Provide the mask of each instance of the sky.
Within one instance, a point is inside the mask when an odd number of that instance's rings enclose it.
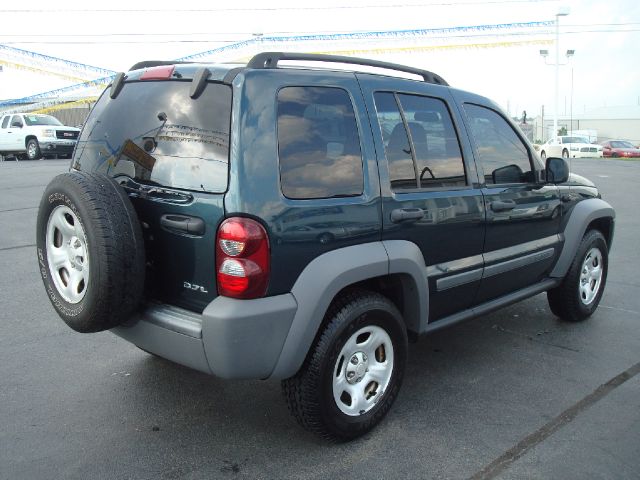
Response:
[[[325,0],[317,3],[283,0],[264,2],[241,0],[222,3],[194,0],[182,3],[86,0],[82,2],[31,0],[0,7],[0,44],[115,71],[125,71],[137,61],[151,59],[173,59],[245,40],[278,36],[293,37],[312,34],[397,31],[536,22],[553,22],[560,7],[568,6],[571,14],[560,17],[560,61],[567,62],[564,52],[572,48],[576,53],[560,70],[559,93],[559,114],[580,113],[599,106],[640,105],[640,3],[636,0],[489,0],[350,0]],[[516,116],[526,109],[529,117],[538,115],[543,104],[547,115],[553,113],[554,67],[546,65],[538,50],[547,49],[552,54],[546,60],[553,62],[555,29],[544,25],[534,28],[455,30],[422,36],[396,39],[270,44],[268,50],[351,52],[357,50],[360,56],[415,66],[438,73],[452,86],[487,96]],[[76,81],[19,69],[5,63],[0,79],[0,99],[20,98],[71,85]],[[236,58],[245,59],[265,47],[257,44],[234,54]],[[503,46],[488,49],[482,45],[498,43]],[[7,60],[6,53],[0,49],[0,61]],[[232,60],[233,55],[221,59]]]

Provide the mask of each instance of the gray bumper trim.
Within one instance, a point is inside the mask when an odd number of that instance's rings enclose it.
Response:
[[[211,374],[201,339],[181,334],[148,321],[143,316],[133,323],[117,327],[111,330],[115,334],[145,350],[175,362],[206,373]]]
[[[145,350],[183,365],[224,378],[263,379],[269,377],[279,357],[298,306],[292,293],[253,300],[238,300],[219,296],[209,304],[201,315],[180,308],[162,304],[149,304],[142,312],[120,327],[114,328],[112,332]]]
[[[264,379],[270,376],[281,353],[298,307],[296,300],[291,293],[252,300],[239,300],[226,297],[218,297],[207,306],[202,315],[203,321],[202,339],[211,371],[214,375],[224,378]]]
[[[144,320],[166,329],[197,339],[202,338],[202,322],[201,315],[176,307],[163,305],[151,304],[144,312]]]

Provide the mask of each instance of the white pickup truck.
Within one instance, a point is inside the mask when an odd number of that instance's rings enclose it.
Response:
[[[0,120],[0,155],[4,156],[13,155],[30,159],[38,159],[46,155],[65,156],[71,156],[80,132],[78,128],[65,126],[54,117],[48,115],[24,113],[26,114],[6,114]]]

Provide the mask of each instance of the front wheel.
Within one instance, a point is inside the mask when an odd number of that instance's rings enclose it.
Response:
[[[304,428],[332,440],[349,440],[363,435],[381,421],[391,407],[399,391],[405,370],[407,350],[407,333],[400,313],[390,300],[377,293],[359,290],[345,295],[334,302],[327,315],[328,322],[309,354],[303,366],[296,375],[282,382],[283,393],[290,411]]]
[[[600,302],[606,283],[608,268],[608,248],[604,237],[598,230],[591,230],[585,234],[574,259],[562,283],[557,287],[547,292],[548,302],[553,313],[564,320],[576,322],[584,320],[593,314]]]
[[[569,159],[569,154],[568,150],[564,149],[562,152],[562,158],[567,159]]]
[[[27,155],[28,160],[36,160],[41,158],[41,152],[38,141],[37,139],[30,139],[27,143],[26,147]]]
[[[542,160],[545,161],[547,157],[546,152],[543,150],[540,155]]]

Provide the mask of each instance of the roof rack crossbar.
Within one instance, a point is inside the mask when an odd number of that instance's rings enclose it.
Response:
[[[257,69],[268,69],[277,68],[280,61],[292,60],[297,61],[310,61],[336,63],[352,64],[399,71],[420,76],[427,82],[445,86],[449,85],[443,78],[436,74],[429,71],[402,65],[386,62],[354,57],[332,55],[284,52],[264,52],[256,55],[248,62],[247,67]]]

